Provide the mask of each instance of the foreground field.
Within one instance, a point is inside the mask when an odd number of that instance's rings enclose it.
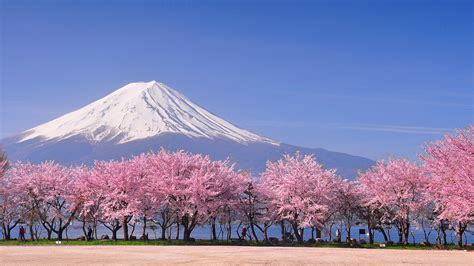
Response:
[[[474,265],[474,253],[466,251],[442,250],[397,250],[363,249],[317,248],[295,247],[261,247],[227,246],[0,246],[0,265],[63,265],[67,264],[82,265],[98,264],[103,265],[120,265],[133,264],[145,265],[168,264],[219,265],[244,265],[248,264],[255,265],[307,265],[311,264],[354,265],[379,265],[383,264],[398,265],[422,264],[427,265]]]

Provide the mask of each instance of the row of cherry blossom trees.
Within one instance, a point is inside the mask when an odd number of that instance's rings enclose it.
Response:
[[[91,169],[85,166],[65,167],[53,162],[44,162],[40,164],[22,163],[13,164],[2,178],[0,195],[2,211],[1,217],[4,238],[10,238],[12,229],[20,222],[30,226],[30,236],[34,237],[34,225],[41,224],[46,231],[48,240],[54,232],[59,240],[72,221],[77,220],[83,224],[84,234],[86,226],[91,224],[95,227],[100,224],[111,230],[113,240],[117,238],[117,232],[121,229],[126,240],[130,237],[129,225],[142,222],[144,237],[146,232],[146,224],[151,221],[161,226],[163,239],[166,231],[174,222],[184,229],[183,238],[188,241],[195,227],[209,221],[214,225],[217,219],[230,219],[231,211],[235,210],[241,195],[250,181],[247,174],[235,172],[233,165],[226,161],[212,161],[208,156],[196,155],[180,151],[171,153],[163,150],[158,153],[143,154],[129,160],[115,161],[97,161]]]
[[[280,225],[283,240],[287,240],[288,230],[302,243],[305,230],[311,230],[312,238],[320,238],[323,230],[331,233],[333,224],[342,224],[350,241],[352,226],[363,224],[368,226],[369,242],[373,243],[375,230],[380,232],[388,242],[387,228],[396,228],[400,243],[408,244],[411,228],[422,228],[427,242],[431,231],[438,230],[446,243],[445,229],[448,224],[457,231],[458,244],[462,245],[463,233],[474,220],[474,146],[473,141],[474,125],[452,136],[448,135],[443,139],[427,146],[426,153],[421,156],[423,164],[418,165],[405,159],[393,159],[378,162],[371,168],[361,173],[355,181],[342,180],[333,169],[325,169],[313,156],[300,154],[286,155],[276,162],[268,162],[266,170],[257,179],[246,172],[238,171],[230,161],[215,161],[206,156],[179,151],[173,152],[162,150],[157,153],[142,154],[127,160],[96,161],[92,167],[82,166],[66,167],[53,162],[45,162],[37,164],[19,162],[9,165],[5,155],[0,155],[0,220],[4,238],[9,239],[14,228],[20,223],[28,226],[31,240],[39,237],[37,227],[42,227],[50,240],[53,234],[60,240],[71,223],[79,221],[86,237],[86,227],[93,226],[95,233],[99,224],[109,229],[113,239],[117,239],[117,233],[121,230],[126,241],[135,233],[136,225],[140,224],[142,238],[146,240],[148,225],[158,226],[161,230],[161,238],[165,240],[167,230],[174,226],[179,236],[181,228],[184,241],[190,241],[193,230],[198,226],[209,224],[212,239],[218,239],[217,225],[227,227],[227,239],[232,239],[232,225],[247,225],[253,240],[269,240],[268,230],[271,226]]]
[[[387,235],[383,230],[393,226],[397,229],[400,242],[408,245],[410,230],[413,226],[423,230],[425,238],[425,242],[429,242],[429,235],[431,231],[438,230],[438,240],[446,245],[446,229],[451,228],[457,231],[458,245],[462,246],[463,235],[466,230],[474,221],[474,126],[471,126],[463,130],[458,130],[456,135],[447,135],[441,140],[426,145],[425,153],[420,157],[423,164],[419,166],[414,163],[404,159],[395,159],[377,162],[372,168],[360,174],[354,186],[354,201],[359,200],[358,204],[363,210],[361,217],[365,217],[370,232],[374,229],[379,229],[387,241]],[[369,236],[370,242],[374,242],[372,236]],[[345,198],[338,196],[339,200]]]

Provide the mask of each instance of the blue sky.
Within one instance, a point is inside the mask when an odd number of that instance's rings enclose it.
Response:
[[[318,147],[365,156],[375,159],[396,156],[416,157],[424,143],[438,138],[445,132],[473,124],[473,1],[260,1],[120,1],[3,1],[1,11],[1,103],[0,137],[15,134],[85,105],[130,82],[156,80],[169,85],[212,112],[244,128],[287,143],[310,147]]]

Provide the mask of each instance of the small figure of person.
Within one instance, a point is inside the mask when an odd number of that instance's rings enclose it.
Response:
[[[339,243],[340,241],[341,243],[341,233],[339,229],[337,229],[336,232],[336,236],[335,241]]]
[[[242,229],[242,239],[245,240],[247,235],[247,229],[248,228],[244,227]]]
[[[25,236],[25,228],[22,226],[20,226],[19,231],[19,236],[21,241],[26,241]]]
[[[93,239],[92,235],[93,233],[93,231],[90,225],[88,228],[87,237],[88,235],[88,240],[92,240]]]

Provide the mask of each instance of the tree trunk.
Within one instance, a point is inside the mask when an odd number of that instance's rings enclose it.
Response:
[[[4,240],[10,240],[11,236],[10,238],[10,230],[8,230],[9,226],[4,223],[2,225],[3,232],[3,236]]]
[[[370,228],[368,232],[369,234],[369,244],[373,244],[374,242],[374,233],[375,233],[374,229]]]
[[[184,230],[183,235],[184,241],[189,242],[190,240],[190,238],[191,232],[187,226],[184,226]]]
[[[176,234],[176,240],[179,240],[180,229],[180,225],[178,221],[176,224],[177,229]]]
[[[232,223],[229,221],[227,225],[227,239],[229,242],[232,238]]]
[[[143,219],[144,219],[144,221],[142,235],[142,237],[144,241],[147,240],[148,240],[146,236],[147,223],[147,219],[145,215]]]
[[[132,230],[129,235],[129,239],[131,239],[132,238],[136,228],[136,223],[134,222],[132,226]]]
[[[198,213],[199,212],[195,211],[192,216],[192,218],[190,218],[190,215],[186,215],[182,217],[181,222],[181,226],[182,224],[184,228],[184,232],[183,237],[185,241],[190,241],[191,239],[191,234],[196,224],[196,218]]]
[[[123,227],[119,224],[121,223],[117,220],[115,220],[111,223],[110,227],[105,224],[104,224],[110,231],[111,229],[112,235],[112,240],[117,240],[117,232]]]
[[[254,223],[252,223],[254,222],[250,223],[250,227],[251,227],[252,234],[254,237],[256,242],[259,242],[259,240],[257,236]]]
[[[127,217],[124,217],[123,222],[122,221],[123,228],[124,240],[127,241],[129,240],[128,227],[128,221]]]
[[[399,240],[398,241],[399,243],[403,243],[403,229],[402,227],[404,226],[399,225],[401,226],[397,228],[398,230],[398,236]]]
[[[332,241],[332,233],[333,223],[331,223],[329,229],[329,241]]]
[[[118,229],[113,229],[112,232],[112,240],[117,240],[117,233]]]
[[[32,241],[34,241],[34,232],[33,225],[31,222],[29,225],[30,239]]]
[[[296,222],[291,222],[293,229],[293,231],[298,242],[301,243],[303,242],[302,236],[301,236],[299,231],[298,228],[298,224],[297,226]]]
[[[60,227],[57,232],[57,240],[62,240],[63,236],[63,230],[65,230],[61,227]]]
[[[460,221],[458,224],[457,237],[458,235],[458,245],[461,249],[463,247],[462,236],[467,226],[463,226],[463,225]]]
[[[350,224],[346,224],[346,227],[347,239],[346,239],[348,243],[350,243],[351,237],[351,228]]]
[[[264,225],[264,232],[263,230],[264,238],[265,242],[268,242],[269,241],[268,236],[268,226],[266,225]]]
[[[217,240],[216,225],[215,220],[216,222],[216,218],[211,218],[211,223],[212,239],[210,240],[215,241]]]
[[[404,245],[408,245],[409,243],[409,233],[410,223],[407,221],[403,227],[404,239],[403,243]]]
[[[82,223],[82,228],[84,236],[87,242],[88,241],[89,241],[88,235],[86,229],[86,223],[84,219]]]
[[[47,240],[51,240],[52,233],[52,229],[43,221],[41,223],[44,229],[46,230],[47,234]]]
[[[94,221],[93,225],[93,229],[94,237],[97,241],[98,238],[97,231],[97,221]]]
[[[7,224],[6,226],[8,234],[9,239],[11,239],[11,231],[17,226],[20,221],[21,220],[18,220],[14,222],[13,223],[14,224],[10,225],[11,223]]]
[[[316,227],[315,231],[316,229],[316,238],[321,238],[322,237],[322,233],[320,229]]]
[[[46,229],[47,233],[47,240],[51,240],[52,232],[52,230],[48,229]]]
[[[165,228],[162,224],[161,229],[161,239],[164,240],[166,239],[166,226]]]
[[[442,237],[443,241],[443,245],[447,245],[447,238],[446,231],[443,224],[441,226]]]
[[[367,222],[368,228],[369,240],[369,244],[373,244],[374,242],[374,238],[371,226],[371,217],[369,212],[368,211]]]
[[[378,229],[382,234],[384,239],[384,242],[388,242],[389,240],[387,235],[383,227],[382,227]]]
[[[284,221],[282,221],[280,222],[281,230],[282,240],[283,242],[287,242],[286,231],[285,224],[284,226]]]

